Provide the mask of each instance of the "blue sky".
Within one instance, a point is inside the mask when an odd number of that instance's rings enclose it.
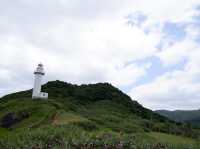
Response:
[[[33,84],[33,72],[37,64],[41,62],[44,64],[46,72],[44,83],[51,80],[62,80],[68,82],[79,84],[86,83],[109,82],[119,88],[146,107],[153,109],[200,109],[200,57],[200,0],[170,0],[166,1],[154,0],[108,0],[95,0],[46,0],[42,1],[36,0],[26,0],[6,1],[0,0],[0,52],[1,56],[0,63],[0,96],[13,92],[32,88]]]

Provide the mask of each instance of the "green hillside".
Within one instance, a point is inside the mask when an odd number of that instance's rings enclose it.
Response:
[[[31,99],[31,90],[20,92],[8,95],[0,99],[0,148],[24,148],[22,149],[31,148],[60,148],[102,148],[106,145],[110,148],[137,148],[139,147],[144,148],[168,147],[173,146],[178,148],[190,146],[194,148],[198,146],[199,131],[181,123],[177,123],[157,114],[150,110],[145,108],[118,89],[107,83],[102,83],[86,85],[74,85],[59,81],[52,81],[54,82],[49,82],[43,86],[43,90],[49,93],[49,100]],[[175,143],[171,140],[177,139],[179,143]]]

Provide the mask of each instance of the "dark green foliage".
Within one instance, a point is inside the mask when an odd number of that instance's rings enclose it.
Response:
[[[50,98],[72,98],[76,104],[87,104],[93,102],[105,100],[108,100],[124,106],[128,110],[132,113],[134,113],[141,117],[145,119],[153,119],[155,120],[164,122],[169,120],[153,112],[152,111],[141,106],[138,102],[134,101],[128,96],[122,92],[118,89],[112,86],[111,84],[107,83],[100,83],[96,84],[82,85],[80,86],[74,85],[60,81],[56,80],[58,81],[49,82],[43,86],[44,90],[44,91],[48,92]]]
[[[6,100],[20,98],[24,97],[22,98],[30,98],[32,95],[32,90],[26,90],[28,91],[23,91],[15,93],[9,94],[5,96],[0,99],[0,102],[6,102]]]
[[[90,121],[79,121],[81,122],[77,122],[71,123],[74,125],[84,129],[84,130],[91,131],[96,130],[99,128],[95,125],[96,124]]]

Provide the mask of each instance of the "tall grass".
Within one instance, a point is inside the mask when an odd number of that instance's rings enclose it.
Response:
[[[87,131],[79,127],[72,125],[67,125],[63,126],[50,126],[41,128],[25,129],[21,129],[11,132],[4,132],[5,135],[0,138],[0,148],[3,149],[162,149],[199,149],[199,145],[194,143],[192,144],[171,144],[163,142],[162,143],[149,136],[144,133],[126,134],[114,132],[108,130],[94,131]]]

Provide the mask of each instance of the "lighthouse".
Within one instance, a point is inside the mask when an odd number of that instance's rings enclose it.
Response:
[[[48,93],[41,92],[42,80],[42,79],[45,74],[43,66],[44,65],[40,63],[40,65],[39,63],[35,71],[34,72],[34,86],[32,95],[32,99],[40,98],[41,99],[47,99],[48,97]]]

